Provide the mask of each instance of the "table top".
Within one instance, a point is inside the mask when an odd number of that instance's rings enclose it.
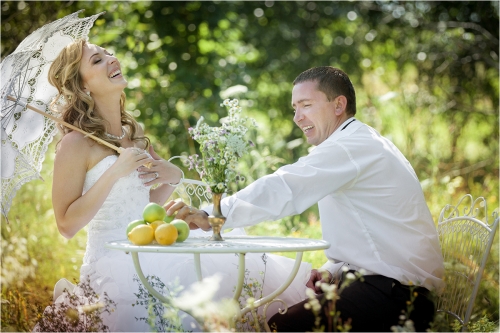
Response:
[[[172,253],[252,253],[275,252],[298,252],[319,250],[323,250],[330,247],[330,243],[324,240],[311,239],[288,237],[247,236],[223,236],[224,241],[220,242],[214,241],[208,241],[209,237],[190,237],[183,242],[173,244],[168,246],[156,244],[152,244],[143,246],[134,245],[128,240],[118,240],[105,243],[106,248],[119,250],[127,252],[149,252]]]

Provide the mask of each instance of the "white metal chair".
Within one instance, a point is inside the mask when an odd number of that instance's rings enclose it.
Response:
[[[212,196],[208,188],[207,184],[199,180],[189,179],[183,179],[182,183],[177,186],[174,191],[170,199],[172,200],[179,199],[191,206],[199,209],[208,205],[212,202]],[[187,156],[174,156],[167,161],[171,162],[179,158],[185,167],[187,163]]]
[[[171,197],[172,200],[179,198],[183,200],[182,201],[191,206],[199,209],[208,205],[212,202],[212,195],[208,190],[208,186],[203,182],[198,180],[188,179],[184,179],[181,184],[176,187],[174,192]]]
[[[488,221],[487,201],[481,196],[474,200],[471,195],[467,194],[459,200],[457,205],[446,205],[441,212],[438,221],[438,231],[445,264],[445,278],[446,286],[444,292],[439,296],[437,304],[437,312],[443,312],[457,319],[462,324],[462,331],[466,331],[472,312],[475,299],[479,289],[480,283],[499,222],[498,211],[493,212],[491,217],[493,221],[490,225]]]

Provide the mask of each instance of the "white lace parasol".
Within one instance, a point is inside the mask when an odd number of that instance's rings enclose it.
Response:
[[[47,74],[51,63],[60,52],[64,46],[79,38],[87,38],[88,33],[94,22],[103,12],[86,18],[78,18],[79,11],[46,25],[35,31],[22,42],[13,53],[6,57],[0,64],[1,78],[1,167],[2,195],[1,210],[3,215],[7,218],[13,198],[20,187],[27,182],[40,177],[40,173],[47,148],[56,132],[55,120],[59,120],[53,115],[48,106],[57,91],[48,81]],[[32,111],[37,109],[49,114],[46,116]],[[52,115],[52,119],[47,118]]]

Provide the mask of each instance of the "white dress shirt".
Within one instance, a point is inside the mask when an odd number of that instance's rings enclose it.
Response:
[[[419,285],[431,290],[440,290],[444,286],[442,279],[444,268],[437,232],[418,179],[409,162],[395,146],[371,127],[350,118],[343,124],[326,140],[296,162],[282,167],[272,174],[262,177],[235,194],[222,200],[222,212],[227,218],[225,228],[242,227],[301,213],[318,202],[323,238],[331,243],[331,247],[324,251],[329,261],[322,266],[334,275],[344,263],[348,263],[351,269],[363,269],[369,274],[380,274],[397,280],[404,284]]]

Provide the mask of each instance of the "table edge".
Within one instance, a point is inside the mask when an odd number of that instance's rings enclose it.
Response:
[[[281,240],[286,239],[303,240],[313,243],[306,246],[297,245],[282,248],[276,247],[269,247],[263,246],[256,248],[248,248],[244,247],[240,248],[232,247],[217,247],[218,242],[214,242],[214,247],[201,247],[191,248],[184,246],[170,246],[155,244],[142,246],[131,244],[128,240],[124,239],[107,242],[103,245],[107,248],[127,252],[169,253],[243,253],[286,252],[299,252],[323,250],[328,249],[331,245],[327,240],[287,237],[248,236],[222,236],[228,240],[235,239],[249,238],[262,239],[262,238],[269,239],[278,238]],[[207,238],[205,237],[194,237],[197,238]]]

